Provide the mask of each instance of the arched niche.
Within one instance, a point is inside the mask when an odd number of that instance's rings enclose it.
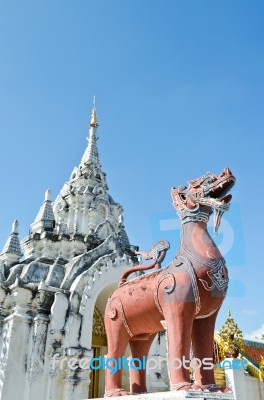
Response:
[[[107,300],[110,294],[114,291],[118,284],[120,277],[125,270],[133,264],[131,262],[127,257],[121,258],[118,255],[114,263],[110,261],[105,266],[101,274],[96,276],[96,278],[93,283],[87,282],[81,302],[81,312],[83,316],[80,338],[80,345],[84,348],[91,349],[95,358],[100,356],[104,357],[107,353],[106,337],[104,335],[103,317]],[[104,387],[104,371],[101,369],[97,375],[91,371],[90,397],[92,398],[91,394],[103,397]],[[96,385],[99,391],[91,390],[91,385]]]
[[[108,298],[110,294],[117,286],[117,284],[110,284],[108,287],[104,288],[97,298],[94,309],[93,316],[92,343],[92,352],[94,358],[103,358],[107,353],[107,338],[104,323],[104,312],[106,303]],[[104,370],[101,369],[97,370],[91,370],[90,374],[89,397],[90,399],[103,397],[104,393],[105,379],[105,374]]]
[[[117,286],[122,274],[125,270],[134,265],[128,256],[121,257],[116,254],[114,260],[110,255],[105,257],[104,264],[99,271],[96,269],[92,276],[87,277],[86,285],[83,291],[80,308],[80,312],[82,315],[82,324],[79,343],[81,347],[91,349],[92,343],[93,314],[96,303],[98,304],[98,308],[103,314],[106,302],[109,295]]]

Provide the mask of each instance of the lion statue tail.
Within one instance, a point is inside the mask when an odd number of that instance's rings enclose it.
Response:
[[[139,271],[143,271],[147,270],[152,269],[154,268],[156,264],[156,259],[152,264],[146,265],[137,265],[139,266],[129,268],[128,270],[123,273],[119,282],[118,288],[119,287],[123,285],[123,284],[127,282],[127,279],[129,275],[135,272]]]
[[[164,259],[167,251],[170,247],[169,241],[165,240],[160,240],[153,246],[149,252],[143,252],[135,251],[135,254],[143,256],[143,258],[147,260],[152,259],[156,260],[151,264],[149,265],[141,265],[134,267],[129,268],[127,271],[125,271],[121,277],[119,284],[119,287],[126,283],[129,275],[135,272],[149,270],[154,268],[156,269],[160,269],[161,267],[161,263]]]

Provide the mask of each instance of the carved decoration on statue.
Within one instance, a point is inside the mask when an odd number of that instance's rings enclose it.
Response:
[[[214,379],[214,371],[205,369],[203,365],[195,371],[195,383],[190,382],[189,370],[183,367],[175,369],[172,362],[175,358],[182,360],[190,358],[190,347],[192,342],[193,358],[213,358],[215,321],[225,296],[228,284],[228,272],[222,255],[207,230],[207,223],[211,214],[214,213],[214,228],[217,235],[223,213],[228,210],[232,196],[228,193],[236,181],[230,169],[226,168],[218,175],[209,173],[197,179],[189,181],[188,187],[180,186],[171,190],[173,203],[181,220],[182,226],[180,248],[176,256],[166,268],[161,268],[161,263],[169,246],[167,241],[159,241],[149,253],[136,252],[147,259],[153,258],[154,262],[148,266],[142,265],[128,269],[121,277],[119,286],[108,299],[105,314],[105,322],[108,344],[108,358],[120,358],[124,353],[127,345],[130,345],[132,358],[141,358],[147,356],[151,345],[157,333],[166,330],[167,335],[170,387],[171,391],[186,390],[205,390],[227,392],[231,389],[217,386]],[[118,371],[113,375],[106,369],[106,380],[105,397],[121,396],[146,392],[146,371],[130,369],[130,393],[122,388],[122,372]],[[127,281],[128,276],[133,272],[149,270],[153,271]]]

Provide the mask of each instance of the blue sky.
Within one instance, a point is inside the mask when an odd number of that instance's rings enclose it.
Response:
[[[15,217],[20,221],[20,239],[26,235],[43,200],[45,190],[50,186],[54,199],[75,165],[78,165],[85,147],[93,95],[97,95],[97,108],[100,125],[98,145],[103,169],[106,173],[111,195],[125,208],[125,223],[131,243],[139,245],[141,249],[148,250],[159,235],[156,220],[174,219],[175,213],[171,204],[170,189],[208,171],[218,173],[228,165],[238,179],[233,192],[233,206],[227,216],[225,228],[220,234],[218,241],[229,240],[226,228],[231,226],[234,243],[226,254],[232,285],[217,322],[218,329],[226,318],[228,304],[235,319],[245,334],[264,328],[263,307],[264,263],[262,255],[263,241],[263,220],[262,201],[264,194],[262,179],[263,175],[264,82],[263,75],[264,47],[263,21],[264,1],[228,0],[95,0],[44,0],[2,0],[0,4],[0,111],[1,153],[0,248],[4,245]],[[178,229],[159,232],[161,237],[169,237],[172,243],[171,257],[178,251]]]

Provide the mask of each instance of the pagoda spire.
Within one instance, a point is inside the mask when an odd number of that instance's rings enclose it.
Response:
[[[87,139],[88,141],[88,145],[85,151],[81,160],[81,164],[79,165],[89,164],[93,164],[97,167],[100,167],[100,164],[99,155],[96,142],[97,142],[98,138],[96,133],[99,126],[96,110],[96,99],[94,95],[93,103],[93,107],[91,115],[90,124],[89,135]]]
[[[40,233],[44,231],[53,231],[53,229],[55,225],[55,220],[53,212],[51,197],[51,192],[49,188],[45,193],[45,198],[43,203],[39,210],[34,222],[31,226],[32,228],[32,232],[35,233]]]
[[[93,107],[91,116],[90,127],[96,128],[96,130],[99,126],[97,119],[96,110],[96,98],[94,95],[93,102]]]
[[[222,355],[221,353],[222,358],[229,357],[233,357],[238,355],[239,351],[243,350],[243,335],[237,324],[231,314],[230,308],[228,308],[227,318],[224,324],[220,330],[219,334],[222,344]]]
[[[15,220],[12,225],[12,230],[1,253],[0,256],[0,260],[4,262],[9,266],[11,266],[17,263],[22,256],[23,254],[21,250],[20,244],[18,236],[18,225],[19,225],[17,220]]]
[[[98,244],[100,240],[104,240],[111,234],[115,237],[122,243],[125,248],[129,247],[129,241],[126,234],[122,218],[123,209],[119,204],[115,202],[108,192],[108,187],[106,177],[106,173],[102,171],[97,144],[97,130],[99,126],[97,114],[96,100],[94,96],[89,127],[88,143],[78,167],[74,167],[70,176],[69,180],[65,183],[55,201],[53,207],[56,223],[56,234],[64,236],[70,235],[79,240],[83,237],[85,238],[85,246]],[[74,239],[71,245],[76,255]],[[65,257],[68,257],[65,250]]]

